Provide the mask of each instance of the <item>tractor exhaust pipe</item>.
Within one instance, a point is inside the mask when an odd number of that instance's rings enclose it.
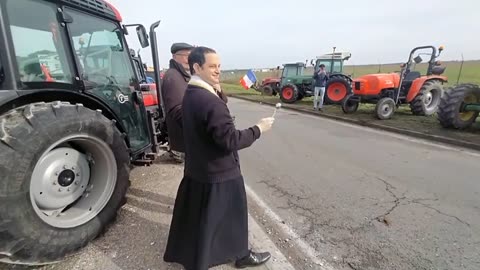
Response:
[[[150,34],[149,32],[151,46],[153,66],[154,66],[154,76],[156,83],[157,99],[159,103],[158,106],[162,113],[161,118],[162,123],[165,119],[166,114],[165,112],[164,101],[163,96],[161,90],[161,86],[160,69],[158,55],[157,39],[155,30],[159,25],[161,21],[156,21],[158,22],[153,23],[150,28]]]

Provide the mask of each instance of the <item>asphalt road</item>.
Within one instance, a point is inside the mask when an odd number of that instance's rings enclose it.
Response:
[[[174,201],[178,187],[183,176],[183,165],[171,161],[167,154],[163,154],[151,167],[137,167],[131,171],[130,179],[132,184],[127,192],[127,203],[119,210],[118,217],[105,233],[78,252],[58,263],[39,267],[32,267],[17,265],[0,264],[0,270],[180,270],[185,269],[177,264],[164,263],[163,257],[173,210]],[[261,270],[290,270],[294,268],[284,256],[254,219],[251,215],[249,221],[249,241],[250,247],[257,251],[269,250],[272,254],[272,259],[265,264],[254,269]],[[212,270],[230,270],[235,269],[232,262],[212,268]]]
[[[277,114],[274,127],[251,147],[240,152],[242,168],[247,184],[301,239],[313,248],[317,254],[337,269],[480,269],[480,154],[426,142],[398,135],[350,125],[281,109]],[[229,104],[238,128],[245,128],[272,114],[273,108],[231,98]]]

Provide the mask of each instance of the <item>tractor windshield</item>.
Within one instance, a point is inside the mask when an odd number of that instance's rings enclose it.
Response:
[[[330,73],[342,73],[343,68],[343,64],[342,61],[338,60],[333,60],[333,69],[332,66],[332,59],[318,59],[316,65],[316,70],[321,64],[325,65],[325,70]]]
[[[29,84],[35,82],[49,82],[72,83],[72,65],[67,56],[66,49],[66,39],[57,20],[57,8],[55,4],[44,1],[22,0],[6,0],[6,13],[9,23],[9,29],[11,33],[20,79],[24,83],[24,87],[28,88]]]
[[[299,76],[303,74],[303,69],[301,66],[293,65],[287,65],[286,67],[285,65],[282,75],[282,77],[288,77]]]
[[[105,85],[114,84],[118,86],[127,88],[133,84],[135,80],[135,74],[129,58],[129,52],[124,43],[122,30],[118,28],[118,25],[112,22],[98,18],[94,18],[77,11],[66,9],[66,12],[73,18],[73,22],[69,26],[71,31],[72,41],[79,61],[81,66],[80,71],[81,79],[90,82],[94,85]]]

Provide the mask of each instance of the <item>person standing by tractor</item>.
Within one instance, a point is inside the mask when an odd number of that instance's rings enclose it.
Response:
[[[191,76],[188,63],[188,57],[194,46],[186,43],[174,43],[171,47],[172,58],[169,64],[169,68],[165,73],[163,77],[161,90],[164,101],[169,144],[170,148],[170,153],[173,158],[181,162],[183,161],[185,149],[183,139],[182,116],[182,102],[184,94]]]
[[[185,145],[185,161],[184,176],[177,191],[166,249],[164,255],[164,261],[180,263],[187,270],[206,270],[210,267],[227,263],[233,259],[237,268],[261,265],[270,259],[271,255],[267,252],[261,253],[252,252],[248,246],[248,220],[247,199],[244,181],[240,168],[238,151],[251,146],[262,134],[271,129],[274,119],[270,117],[261,119],[258,124],[242,130],[236,129],[227,105],[213,86],[219,83],[220,71],[220,60],[215,50],[205,47],[196,47],[189,56],[189,63],[192,74],[183,102],[183,117]]]
[[[325,65],[321,64],[318,71],[314,73],[313,79],[314,79],[314,102],[313,106],[314,110],[318,110],[323,111],[324,93],[325,95],[326,84],[328,80],[328,76],[325,70]]]

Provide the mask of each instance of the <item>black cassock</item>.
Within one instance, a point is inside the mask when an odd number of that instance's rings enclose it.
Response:
[[[186,92],[183,105],[183,116],[186,152],[185,153],[185,174],[178,188],[164,260],[181,264],[188,270],[204,270],[214,266],[227,263],[243,257],[249,255],[248,236],[248,218],[247,201],[243,177],[240,172],[237,150],[245,148],[249,146],[260,137],[260,130],[256,126],[240,131],[235,129],[229,112],[226,108],[225,99],[194,85],[189,85]]]
[[[184,176],[177,194],[169,236],[168,243],[164,257],[164,261],[180,263],[188,270],[205,270],[216,265],[224,264],[248,255],[248,216],[246,196],[243,179],[239,178],[220,183],[201,183]]]

